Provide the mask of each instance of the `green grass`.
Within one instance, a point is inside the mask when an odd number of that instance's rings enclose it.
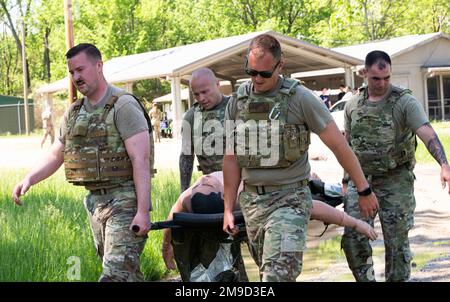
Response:
[[[449,155],[450,145],[450,122],[431,122],[432,126],[435,130],[438,135],[441,142],[443,146],[445,151],[447,151],[447,158],[449,159],[450,153]],[[415,154],[416,156],[417,163],[436,163],[436,160],[430,154],[421,140],[417,137],[418,144],[417,149]]]
[[[434,246],[443,246],[450,245],[450,241],[436,241],[431,244]]]
[[[101,273],[101,263],[95,252],[92,236],[83,204],[83,199],[87,192],[81,187],[76,187],[67,183],[61,170],[48,179],[34,186],[23,198],[24,205],[20,207],[12,203],[11,194],[13,187],[25,174],[26,170],[2,171],[0,178],[0,281],[70,281],[67,274],[73,264],[70,260],[72,256],[78,257],[80,265],[80,281],[96,281]],[[172,205],[178,197],[179,191],[179,178],[177,174],[166,172],[158,172],[157,177],[152,180],[152,196],[153,210],[151,214],[152,221],[165,220]],[[141,268],[147,280],[159,280],[167,273],[161,255],[162,231],[151,231],[141,260]]]
[[[442,257],[446,255],[446,253],[442,252],[421,252],[419,253],[415,253],[412,260],[412,271],[419,271],[430,261],[437,258]]]
[[[314,248],[309,248],[304,252],[303,259],[303,267],[301,275],[305,278],[317,275],[319,271],[324,271],[332,264],[338,262],[346,261],[345,256],[340,246],[341,244],[341,236],[336,236],[327,240],[320,242],[318,246]]]

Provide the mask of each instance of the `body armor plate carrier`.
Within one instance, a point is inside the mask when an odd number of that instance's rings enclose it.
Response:
[[[351,128],[350,143],[360,163],[365,174],[377,176],[382,175],[395,168],[404,165],[411,169],[414,165],[414,157],[416,145],[416,137],[411,129],[403,141],[398,141],[397,133],[393,116],[393,111],[396,101],[406,94],[411,92],[410,90],[393,87],[392,92],[383,107],[372,107],[365,105],[364,101],[367,95],[366,91],[359,96],[357,107],[351,114]]]
[[[83,99],[77,100],[75,105],[69,113],[67,122],[66,131],[67,135],[64,152],[64,161],[66,178],[71,183],[75,185],[87,186],[91,189],[115,187],[122,183],[133,179],[133,170],[131,161],[126,151],[124,143],[119,134],[114,121],[114,105],[120,96],[129,93],[123,93],[119,95],[114,95],[110,98],[105,106],[95,109],[92,113],[88,113],[83,106]],[[150,119],[140,101],[136,99],[141,106],[148,123],[150,133],[151,129]],[[150,166],[151,172],[154,172],[153,167],[153,154],[150,154]],[[152,139],[151,133],[149,138]]]
[[[299,83],[293,79],[283,79],[283,83],[276,96],[272,97],[259,96],[251,93],[252,88],[251,81],[240,86],[237,92],[238,121],[243,121],[243,123],[237,125],[235,135],[235,151],[240,167],[251,168],[281,168],[290,166],[293,162],[297,161],[308,149],[310,142],[310,132],[305,125],[299,124],[288,124],[287,120],[289,100],[296,93],[296,88]],[[276,150],[278,154],[274,157],[273,150]]]
[[[193,127],[195,148],[199,164],[198,169],[205,175],[217,171],[221,171],[222,169],[223,156],[225,151],[226,138],[224,129],[224,125],[226,104],[230,98],[226,98],[221,102],[225,102],[225,104],[219,103],[216,109],[208,110],[202,110],[198,104],[194,105],[194,123]]]

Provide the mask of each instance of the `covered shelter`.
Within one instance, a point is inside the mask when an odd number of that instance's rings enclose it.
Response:
[[[192,72],[201,67],[210,67],[219,79],[229,81],[234,88],[238,79],[248,78],[244,70],[244,64],[248,46],[253,38],[264,33],[270,34],[277,38],[281,44],[286,63],[284,73],[289,76],[293,73],[301,71],[312,71],[339,67],[345,70],[346,82],[351,83],[355,66],[363,64],[361,60],[348,55],[324,48],[269,30],[270,31],[255,32],[242,35],[205,41],[197,43],[161,50],[114,58],[105,62],[104,67],[104,72],[106,79],[109,83],[125,83],[126,89],[132,93],[132,83],[143,79],[160,78],[171,80],[171,92],[173,109],[175,137],[179,137],[182,116],[181,95],[181,84],[187,85]],[[37,93],[47,95],[46,99],[51,102],[50,94],[68,88],[69,79],[68,77],[45,86],[38,89]]]

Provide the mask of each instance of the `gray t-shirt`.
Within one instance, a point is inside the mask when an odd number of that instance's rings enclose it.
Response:
[[[428,118],[422,106],[412,94],[405,94],[395,102],[393,110],[393,117],[396,128],[399,141],[403,141],[404,137],[408,135],[408,131],[411,130],[415,133],[421,126],[429,122]],[[351,123],[351,116],[353,111],[356,110],[360,96],[355,96],[349,100],[344,109],[345,132],[350,133]],[[374,102],[368,100],[368,95],[365,90],[363,93],[364,104],[371,107],[383,107],[391,94],[392,90],[392,85],[389,92],[384,99]]]
[[[307,88],[299,84],[296,88],[296,93],[290,98],[288,108],[287,123],[292,124],[305,124],[309,130],[319,135],[333,119],[329,111],[317,95]],[[293,183],[310,177],[310,167],[308,159],[308,151],[302,157],[287,168],[277,168],[269,169],[259,168],[255,169],[243,168],[241,177],[247,184],[260,186],[265,185],[280,185]],[[225,120],[236,120],[238,115],[238,111],[235,97],[229,101],[225,114]],[[266,97],[274,97],[283,84],[281,76],[276,86],[273,90],[259,95]]]
[[[124,141],[129,138],[141,132],[149,130],[147,120],[146,120],[141,107],[132,95],[122,95],[117,101],[114,106],[115,114],[115,123],[121,137]],[[109,84],[104,96],[94,107],[88,100],[84,95],[84,98],[83,106],[87,112],[91,112],[99,107],[104,107],[112,95],[116,95],[123,92],[123,90]],[[73,106],[73,105],[65,112],[61,125],[59,135],[59,139],[64,145],[65,143],[66,128],[68,113]]]

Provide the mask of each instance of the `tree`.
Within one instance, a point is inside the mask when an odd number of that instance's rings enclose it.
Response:
[[[420,34],[439,31],[450,32],[448,0],[269,0],[84,0],[73,0],[73,11],[75,44],[86,42],[96,44],[102,52],[105,61],[115,57],[168,48],[207,40],[269,29],[325,47],[332,47],[348,45],[409,34]],[[67,76],[65,34],[62,0],[0,0],[0,75],[0,93],[21,94],[21,41],[19,21],[25,19],[27,28],[26,33],[29,85],[33,87]],[[165,84],[157,79],[135,84],[138,94],[150,98],[167,92]]]
[[[27,35],[27,30],[26,23],[30,10],[31,0],[29,0],[24,4],[19,0],[16,1],[15,5],[10,3],[6,2],[6,0],[0,0],[0,7],[3,13],[6,18],[6,23],[14,38],[18,53],[22,58],[22,43],[18,33],[19,24],[23,21],[24,26],[22,30],[26,31],[25,32],[25,38]],[[27,89],[30,89],[31,84],[28,60],[29,59],[25,58],[26,62],[27,76]],[[20,16],[15,23],[14,21],[10,11],[15,8],[19,10]]]

